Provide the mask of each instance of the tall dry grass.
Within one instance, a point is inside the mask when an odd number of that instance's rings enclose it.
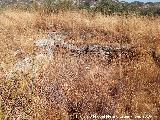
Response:
[[[24,50],[28,55],[32,51],[33,47],[33,41],[37,39],[42,37],[46,37],[46,32],[53,31],[70,31],[72,34],[67,38],[76,42],[85,43],[93,43],[104,44],[117,42],[120,43],[128,43],[134,46],[139,46],[145,49],[154,48],[158,48],[159,41],[160,37],[160,22],[159,18],[151,18],[136,16],[127,16],[129,17],[121,16],[108,16],[106,17],[100,14],[97,14],[93,17],[89,15],[83,11],[79,12],[73,11],[61,12],[57,14],[46,15],[43,11],[39,12],[29,12],[13,9],[2,11],[0,15],[1,20],[0,22],[1,38],[0,36],[1,42],[1,55],[0,57],[4,62],[9,63],[9,61],[14,61],[14,57],[11,55],[13,50],[20,49]],[[80,36],[87,33],[94,37],[92,37],[86,40],[81,40]],[[11,60],[5,60],[6,58]]]
[[[113,111],[106,114],[117,115],[144,115],[145,113],[159,117],[160,96],[159,98],[159,69],[155,64],[150,54],[150,49],[160,50],[160,18],[150,18],[138,16],[105,16],[98,14],[91,16],[82,10],[78,12],[74,11],[59,12],[58,14],[46,14],[42,12],[31,12],[9,9],[0,13],[0,57],[1,63],[0,74],[1,106],[0,113],[1,119],[12,119],[17,118],[36,119],[44,119],[48,120],[57,119],[69,119],[67,115],[71,115],[75,112],[80,112],[83,116],[86,113],[91,114],[95,113],[104,114],[108,111]],[[80,58],[71,57],[66,54],[59,52],[49,65],[48,65],[46,70],[40,70],[39,77],[35,82],[35,88],[31,89],[33,77],[29,74],[17,73],[14,79],[6,81],[5,74],[8,70],[11,67],[20,59],[24,59],[25,56],[33,54],[35,49],[34,41],[38,39],[47,37],[47,32],[57,31],[62,32],[69,31],[70,33],[65,41],[82,44],[114,44],[129,44],[137,49],[141,52],[141,55],[137,61],[127,62],[122,63],[121,70],[118,62],[108,66],[105,61],[100,58],[89,56],[83,56]],[[13,54],[18,50],[23,51],[22,54]],[[76,109],[75,99],[80,104]],[[60,110],[57,106],[57,109],[53,108],[58,104],[61,108]],[[83,38],[80,36],[92,36],[87,38]],[[51,90],[50,89],[54,89],[58,92],[56,93]],[[54,96],[58,94],[57,101]],[[158,118],[152,118],[152,120],[158,120]],[[67,103],[63,100],[68,99]],[[64,97],[66,99],[60,99]]]

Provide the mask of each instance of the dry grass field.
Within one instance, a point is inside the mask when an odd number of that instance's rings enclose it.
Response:
[[[9,120],[76,120],[95,119],[92,115],[103,116],[103,115],[118,116],[118,120],[122,116],[129,116],[131,117],[126,119],[132,119],[137,120],[136,116],[145,117],[144,120],[160,120],[160,19],[152,17],[130,16],[119,16],[115,15],[109,16],[104,16],[97,13],[94,17],[83,11],[72,11],[60,12],[56,14],[46,14],[41,11],[39,12],[24,11],[16,9],[8,9],[0,12],[0,96],[0,119]],[[110,62],[108,59],[101,55],[87,53],[77,56],[75,56],[65,49],[57,47],[53,56],[52,59],[44,58],[38,62],[34,62],[34,56],[37,49],[34,42],[40,39],[47,39],[49,32],[67,33],[67,37],[65,38],[65,42],[81,45],[92,45],[94,44],[103,46],[108,45],[112,45],[113,47],[122,46],[131,46],[134,50],[135,54],[134,56],[120,55],[117,57],[111,57]],[[36,73],[32,69],[27,71],[19,70],[15,71],[13,77],[7,77],[11,70],[17,62],[25,59],[29,56],[33,56],[33,62],[31,59],[31,64],[37,68]],[[90,119],[86,117],[90,115]],[[145,116],[151,115],[148,118]],[[102,119],[97,117],[96,119]]]

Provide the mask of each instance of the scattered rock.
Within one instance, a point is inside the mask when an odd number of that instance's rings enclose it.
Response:
[[[115,59],[119,57],[122,57],[132,59],[136,53],[136,52],[131,46],[127,45],[121,45],[123,46],[117,45],[115,46],[111,45],[103,46],[95,44],[91,45],[78,45],[70,43],[64,41],[67,34],[65,35],[60,33],[54,32],[50,33],[49,34],[49,38],[47,39],[43,39],[37,40],[35,43],[36,48],[37,46],[37,50],[35,51],[35,55],[31,56],[27,56],[23,58],[25,59],[20,59],[17,63],[13,65],[7,74],[7,77],[8,79],[12,77],[14,73],[18,72],[16,71],[22,71],[20,72],[26,73],[30,71],[33,71],[33,65],[34,67],[35,74],[40,69],[43,64],[44,63],[52,59],[54,55],[55,50],[59,50],[54,48],[62,48],[67,50],[74,54],[80,55],[87,54],[97,54],[103,57],[106,56],[106,60],[107,59],[111,61],[111,59]],[[155,59],[158,59],[158,57],[153,54]]]

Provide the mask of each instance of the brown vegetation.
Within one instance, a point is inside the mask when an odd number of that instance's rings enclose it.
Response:
[[[160,20],[157,18],[151,18],[136,16],[103,16],[97,13],[94,17],[89,15],[83,11],[78,12],[72,11],[61,12],[57,14],[47,14],[36,12],[29,12],[17,10],[6,10],[0,13],[0,58],[1,62],[0,71],[0,90],[1,97],[0,106],[1,104],[0,115],[1,119],[9,120],[16,119],[24,119],[39,120],[43,119],[48,120],[69,120],[67,119],[75,120],[77,114],[78,116],[77,120],[81,119],[80,116],[85,116],[93,114],[102,115],[115,115],[119,116],[128,115],[133,117],[137,115],[151,115],[153,120],[158,120],[160,117],[160,92],[160,73],[157,63],[159,59],[160,29]],[[79,56],[74,56],[64,49],[57,48],[53,58],[49,62],[44,64],[42,68],[38,72],[38,76],[35,77],[33,70],[26,74],[22,72],[15,73],[14,78],[7,79],[5,75],[16,62],[17,60],[24,59],[25,56],[34,55],[36,48],[34,44],[35,40],[42,38],[47,38],[47,33],[57,31],[63,33],[69,33],[65,41],[70,43],[79,44],[91,44],[106,45],[111,44],[115,46],[124,45],[129,45],[136,49],[137,55],[136,59],[125,58],[125,61],[122,61],[122,55],[109,62],[101,56],[92,54],[83,54]],[[154,58],[152,51],[155,50],[156,55]],[[14,54],[17,50],[22,52]]]

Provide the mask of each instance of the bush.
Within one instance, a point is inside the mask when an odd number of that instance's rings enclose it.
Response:
[[[48,13],[53,12],[58,13],[56,12],[61,11],[70,10],[74,8],[73,6],[73,2],[68,0],[58,0],[60,1],[54,0],[45,0],[44,5],[45,12],[46,10]]]
[[[160,15],[160,7],[159,9],[157,8],[152,8],[154,7],[150,8],[143,9],[140,11],[140,15],[151,16],[156,16]]]

